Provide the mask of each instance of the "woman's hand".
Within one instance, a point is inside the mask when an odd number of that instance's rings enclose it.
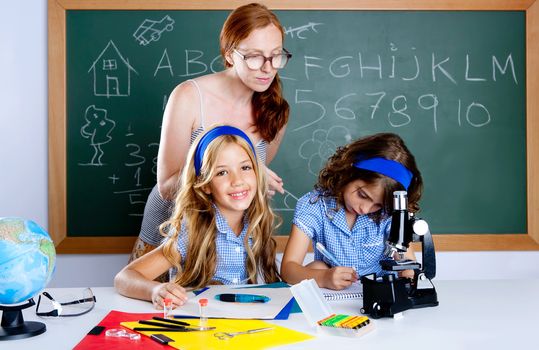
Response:
[[[172,302],[173,308],[178,306],[182,306],[188,300],[187,296],[186,291],[183,287],[171,282],[158,284],[153,288],[151,298],[152,303],[156,309],[163,310],[164,299],[169,298]]]
[[[324,288],[339,290],[349,287],[352,283],[357,281],[358,279],[356,271],[350,267],[343,267],[339,266],[326,270],[324,278]]]
[[[274,196],[276,191],[282,194],[284,194],[283,180],[277,174],[267,167],[265,167],[266,169],[266,174],[268,186],[268,195],[270,198]]]

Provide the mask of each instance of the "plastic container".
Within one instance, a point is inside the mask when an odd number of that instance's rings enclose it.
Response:
[[[208,319],[206,313],[206,308],[208,304],[208,299],[204,298],[200,299],[199,300],[199,312],[200,318],[199,323],[199,327],[206,327],[207,325],[207,321]]]
[[[334,314],[330,306],[324,298],[322,293],[313,278],[309,280],[305,280],[291,287],[291,291],[303,312],[309,324],[319,333],[337,336],[356,337],[361,336],[373,330],[375,327],[372,321],[367,325],[357,329],[343,328],[318,325],[318,321],[322,320]]]
[[[168,319],[166,318],[171,318],[170,312],[172,311],[172,300],[168,298],[164,298],[163,301],[163,318]]]

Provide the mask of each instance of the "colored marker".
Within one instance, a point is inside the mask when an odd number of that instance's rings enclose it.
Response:
[[[269,301],[270,299],[269,297],[261,295],[245,294],[219,294],[215,296],[215,299],[225,302],[229,302],[250,303],[265,303]]]

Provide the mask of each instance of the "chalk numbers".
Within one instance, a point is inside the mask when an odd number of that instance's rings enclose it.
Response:
[[[360,109],[368,110],[367,118],[385,121],[386,125],[393,128],[399,128],[415,123],[430,123],[434,133],[438,133],[440,128],[439,109],[442,105],[437,95],[430,93],[423,94],[417,97],[411,95],[401,94],[393,96],[384,91],[362,93],[350,92],[337,98],[333,105],[334,116],[342,120],[356,120],[360,118]],[[444,120],[451,123],[456,122],[459,127],[469,126],[479,128],[488,125],[491,121],[491,114],[485,105],[477,101],[466,101],[460,99],[445,102],[444,109],[451,112],[443,114]],[[313,90],[295,89],[295,103],[303,116],[308,116],[308,120],[292,131],[297,131],[316,124],[326,117],[333,118],[333,116],[328,116],[324,104],[315,100]]]
[[[119,188],[112,193],[119,196],[123,196],[129,205],[129,210],[128,215],[134,217],[142,217],[146,201],[151,189],[156,180],[155,177],[157,173],[157,152],[159,144],[155,142],[144,145],[134,142],[126,142],[124,148],[124,160],[122,165],[125,168],[119,171],[124,174],[123,179],[115,175],[108,178]],[[130,141],[135,134],[131,130],[131,126],[129,126],[128,131],[125,135]],[[151,165],[151,179],[144,173]],[[144,154],[148,153],[155,155],[149,160]],[[124,172],[127,167],[128,171]]]
[[[305,119],[309,120],[301,126],[293,130],[296,131],[306,128],[314,124],[323,119],[326,114],[326,109],[321,103],[311,100],[309,96],[310,96],[313,90],[296,90],[295,95],[295,103],[299,105],[299,104],[303,104],[314,105],[319,111],[319,113],[311,113],[307,115]]]

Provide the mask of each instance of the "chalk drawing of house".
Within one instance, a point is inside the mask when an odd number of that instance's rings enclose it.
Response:
[[[110,40],[107,45],[102,51],[93,63],[87,73],[93,72],[94,86],[94,95],[110,97],[117,96],[129,96],[131,84],[131,72],[138,74],[134,68],[130,65],[128,60],[124,58],[112,40]]]

